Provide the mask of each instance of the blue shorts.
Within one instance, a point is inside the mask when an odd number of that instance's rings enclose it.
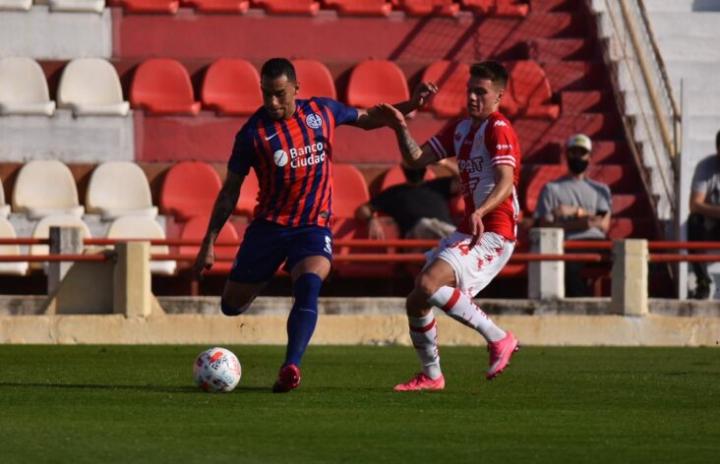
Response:
[[[332,237],[331,232],[328,228],[312,225],[296,227],[290,227],[263,220],[254,220],[247,229],[233,264],[229,277],[231,281],[242,283],[259,283],[269,281],[277,271],[281,264],[285,261],[285,269],[289,272],[300,261],[311,256],[323,256],[332,262]]]

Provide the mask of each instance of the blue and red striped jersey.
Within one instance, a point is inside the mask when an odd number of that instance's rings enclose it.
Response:
[[[332,213],[332,149],[335,126],[356,122],[358,111],[332,99],[315,97],[308,100],[297,99],[295,112],[291,118],[278,121],[271,119],[264,108],[260,108],[245,124],[236,136],[232,154],[228,163],[228,170],[244,177],[251,167],[256,171],[260,188],[258,202],[254,211],[254,217],[289,226],[315,225],[328,226]]]

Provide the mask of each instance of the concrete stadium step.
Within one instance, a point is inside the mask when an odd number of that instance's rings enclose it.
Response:
[[[561,112],[566,115],[577,114],[591,112],[604,112],[612,110],[612,96],[609,92],[596,90],[590,91],[566,91],[560,92]]]
[[[593,139],[592,163],[597,164],[629,164],[634,162],[627,144],[623,141],[606,140]],[[523,151],[523,163],[530,164],[561,164],[565,162],[564,151],[564,145],[562,141],[554,139],[538,144],[544,148],[531,152]]]
[[[580,8],[582,8],[581,2],[577,0],[530,0],[530,11],[533,13],[543,13],[563,11],[575,11]]]
[[[583,61],[560,61],[543,63],[543,67],[550,83],[553,92],[558,92],[570,90],[586,90],[607,89],[611,88],[608,81],[607,72],[603,63],[599,62]]]
[[[594,52],[594,41],[584,38],[540,38],[527,41],[528,53],[528,57],[542,63],[565,60],[580,60],[587,61],[591,60]]]

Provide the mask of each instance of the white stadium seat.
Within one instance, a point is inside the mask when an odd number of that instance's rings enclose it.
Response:
[[[42,115],[51,116],[55,109],[55,102],[50,101],[47,81],[40,65],[34,59],[21,57],[0,58],[0,115]]]
[[[102,13],[105,7],[105,0],[49,0],[50,11],[84,12],[89,12]]]
[[[8,263],[0,263],[0,274],[21,275],[26,275],[28,268],[28,262],[10,262]],[[11,223],[6,219],[0,217],[0,238],[16,238],[15,230]],[[20,255],[20,249],[19,245],[0,245],[0,256],[16,255]]]
[[[88,213],[94,213],[101,214],[104,220],[108,220],[127,215],[138,215],[152,218],[156,217],[158,212],[156,207],[152,206],[152,201],[150,189],[147,179],[141,168],[133,162],[118,161],[104,162],[94,170],[90,179],[86,195],[86,204]]]
[[[32,0],[0,0],[0,11],[5,10],[13,10],[26,11],[30,10],[32,4]]]
[[[115,69],[107,60],[99,58],[79,58],[71,61],[64,69],[60,80],[57,97],[58,107],[71,108],[75,116],[127,116],[129,109],[129,103],[124,101],[119,77]]]
[[[49,231],[51,226],[63,226],[78,227],[82,229],[83,233],[83,239],[92,237],[90,230],[80,217],[67,214],[56,214],[43,217],[36,225],[32,233],[32,238],[40,238],[45,239],[49,238]],[[49,245],[31,245],[29,255],[45,255],[49,254]],[[44,268],[48,268],[41,263],[32,263],[31,268],[37,269]]]
[[[166,239],[165,233],[161,226],[152,218],[139,216],[125,216],[117,219],[111,224],[107,234],[107,238],[116,239],[135,239],[139,238],[158,239]],[[151,274],[172,275],[176,272],[176,261],[172,260],[165,260],[163,261],[151,261],[150,266]],[[150,250],[151,254],[169,254],[169,247],[165,245],[153,245]]]
[[[58,160],[35,160],[27,163],[20,170],[15,183],[12,202],[14,211],[26,213],[30,219],[38,219],[53,214],[67,214],[80,218],[85,210],[79,205],[78,194],[74,179],[69,168]]]

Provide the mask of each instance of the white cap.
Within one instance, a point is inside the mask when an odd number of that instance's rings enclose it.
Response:
[[[592,144],[591,140],[587,135],[583,134],[575,134],[568,139],[566,145],[567,148],[579,147],[584,149],[588,152],[592,152]]]

